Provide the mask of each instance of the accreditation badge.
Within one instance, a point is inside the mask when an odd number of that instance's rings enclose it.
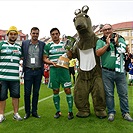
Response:
[[[115,51],[111,51],[111,57],[115,57]]]
[[[35,58],[31,58],[31,64],[35,64]]]

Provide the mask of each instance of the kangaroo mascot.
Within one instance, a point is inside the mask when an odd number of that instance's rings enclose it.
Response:
[[[105,118],[107,115],[105,109],[106,109],[105,98],[105,94],[103,86],[102,77],[102,72],[100,64],[100,58],[96,56],[95,51],[95,49],[96,43],[98,39],[94,33],[92,29],[91,19],[90,18],[87,14],[89,7],[87,6],[83,6],[81,11],[80,9],[79,9],[75,11],[75,14],[76,16],[73,21],[78,34],[79,38],[75,45],[74,46],[72,51],[72,55],[73,57],[78,59],[79,61],[79,70],[74,89],[74,100],[76,107],[78,110],[76,116],[82,118],[88,117],[90,115],[90,111],[89,94],[91,94],[94,108],[95,113],[98,118]]]

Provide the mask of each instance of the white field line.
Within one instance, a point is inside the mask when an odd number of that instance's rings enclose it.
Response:
[[[52,95],[49,96],[39,100],[38,103],[46,100],[54,96]],[[7,116],[11,114],[13,114],[13,110],[11,111],[6,113],[3,115]],[[24,106],[23,106],[19,108],[19,111],[24,109]],[[60,94],[64,92],[64,90],[60,92]],[[73,88],[72,86],[71,90]]]

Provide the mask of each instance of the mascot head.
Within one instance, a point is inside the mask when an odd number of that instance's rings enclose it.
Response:
[[[90,8],[86,5],[84,6],[83,6],[81,10],[79,9],[75,10],[75,14],[76,16],[73,20],[74,24],[76,29],[79,34],[83,34],[87,32],[90,34],[88,35],[92,35],[93,33],[91,20],[89,16],[88,17],[87,13],[89,9]]]
[[[81,10],[79,9],[78,8],[75,12],[76,17],[73,20],[74,24],[78,34],[79,40],[77,43],[78,48],[82,50],[85,50],[90,48],[94,48],[96,46],[96,42],[98,39],[94,33],[92,27],[91,19],[90,18],[87,14],[87,13],[89,9],[90,8],[86,5],[84,6],[83,6]]]

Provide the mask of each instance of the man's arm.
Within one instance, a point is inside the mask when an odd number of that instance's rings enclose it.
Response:
[[[108,35],[108,37],[106,39],[106,45],[105,45],[102,47],[96,50],[96,55],[99,56],[103,55],[106,51],[110,45],[110,35]],[[98,43],[97,44],[98,46]]]
[[[47,55],[43,55],[43,59],[44,63],[46,63],[50,65],[56,66],[56,63],[53,62],[49,60]]]
[[[97,51],[96,49],[96,55],[99,56],[103,55],[106,51],[109,46],[109,45],[106,44],[106,45],[101,48],[100,47]]]

